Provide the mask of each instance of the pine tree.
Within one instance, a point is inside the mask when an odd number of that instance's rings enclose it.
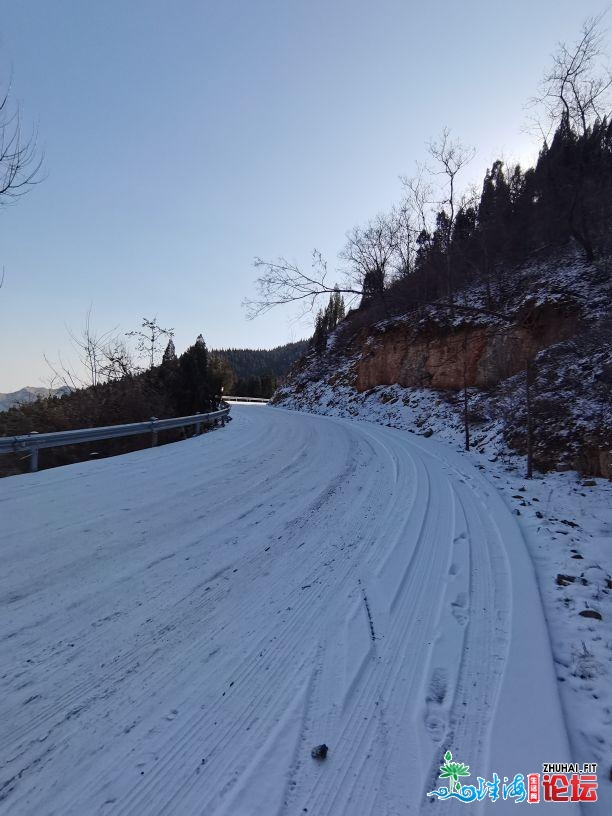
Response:
[[[325,310],[319,310],[315,320],[315,328],[311,342],[311,344],[315,351],[320,354],[324,352],[327,346],[327,340],[330,335],[345,316],[345,305],[343,297],[336,287],[331,296]]]
[[[324,314],[322,310],[318,310],[315,321],[315,327],[311,343],[314,350],[318,353],[322,353],[325,347],[326,341],[326,334],[324,326]]]
[[[174,342],[171,336],[162,357],[162,365],[167,365],[175,361],[176,361],[177,357]]]
[[[179,359],[179,364],[181,375],[181,393],[180,398],[181,410],[187,414],[207,411],[213,407],[213,390],[209,381],[208,360],[208,351],[201,333],[197,338],[195,344],[188,348]]]
[[[508,241],[508,221],[511,211],[510,187],[507,180],[502,161],[496,160],[486,174],[477,213],[478,230],[483,259],[483,264],[486,280],[489,280],[500,259],[506,256]]]

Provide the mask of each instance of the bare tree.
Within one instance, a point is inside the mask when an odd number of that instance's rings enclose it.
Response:
[[[410,219],[419,233],[429,231],[431,218],[431,207],[435,202],[434,191],[429,172],[423,165],[417,165],[417,173],[414,177],[401,176],[400,179],[406,191],[403,206],[410,214]]]
[[[582,26],[578,40],[572,44],[560,43],[553,57],[552,66],[542,80],[539,94],[531,103],[543,108],[548,122],[547,132],[557,127],[564,116],[577,133],[584,134],[593,123],[602,120],[610,111],[612,74],[605,62],[604,39],[606,31],[602,28],[605,13],[586,19]],[[546,128],[539,126],[542,133],[546,134]]]
[[[133,358],[132,352],[125,342],[118,335],[110,339],[104,346],[102,350],[103,359],[99,374],[107,381],[116,381],[135,374],[140,370]]]
[[[592,262],[596,260],[600,250],[592,207],[587,192],[587,167],[589,146],[588,135],[592,128],[606,119],[610,114],[612,99],[612,74],[607,64],[604,46],[605,31],[603,27],[604,13],[584,21],[578,40],[571,45],[560,43],[552,59],[552,66],[542,79],[539,96],[531,101],[539,112],[544,111],[544,116],[535,117],[545,142],[553,130],[565,139],[576,142],[576,162],[572,176],[560,183],[553,168],[549,170],[548,183],[556,198],[559,212],[573,238],[582,247],[587,261]],[[591,197],[598,195],[591,190]]]
[[[254,299],[244,299],[243,304],[247,310],[247,316],[252,319],[267,312],[277,306],[297,303],[302,305],[305,312],[313,309],[318,298],[338,291],[353,298],[363,296],[363,287],[347,279],[343,286],[329,280],[327,264],[318,250],[313,251],[310,271],[306,272],[296,264],[282,257],[274,261],[266,261],[260,258],[255,259],[254,266],[260,273],[256,282],[258,297]]]
[[[533,370],[534,362],[529,358],[526,363],[525,378],[525,399],[526,421],[527,452],[526,473],[526,478],[531,479],[533,475],[534,443],[533,402],[533,388],[534,374]]]
[[[538,396],[536,384],[538,369],[537,361],[538,353],[537,349],[528,349],[525,357],[524,378],[524,404],[525,418],[526,478],[530,480],[533,476],[535,453],[535,446],[538,435],[534,414],[534,404],[537,400]],[[531,300],[523,306],[521,318],[516,322],[512,316],[505,316],[495,312],[491,314],[505,321],[505,326],[499,327],[507,344],[511,339],[520,343],[525,343],[525,330],[530,331],[536,337],[536,322],[537,312],[535,301]]]
[[[378,299],[384,303],[384,293],[392,272],[397,268],[400,237],[402,222],[399,217],[398,211],[394,210],[390,214],[379,215],[363,228],[355,227],[347,235],[347,242],[340,255],[341,259],[348,263],[348,277],[362,293],[362,303]]]
[[[43,156],[39,154],[35,131],[29,135],[24,134],[19,106],[11,103],[9,88],[0,98],[0,204],[19,197],[27,192],[39,179]]]
[[[111,337],[112,331],[101,333],[94,329],[91,322],[91,307],[87,314],[84,327],[78,335],[69,330],[69,332],[73,346],[76,350],[88,376],[88,383],[94,387],[100,384],[103,378],[102,370],[104,361],[103,349],[106,343]]]
[[[428,230],[433,193],[433,186],[424,169],[420,168],[418,176],[412,179],[402,179],[407,191],[405,199],[388,213],[380,214],[362,227],[355,227],[347,233],[345,246],[339,256],[345,265],[345,277],[342,284],[329,280],[327,264],[318,251],[314,250],[310,272],[282,257],[270,262],[257,257],[253,264],[260,274],[257,280],[258,298],[244,300],[248,317],[253,318],[279,305],[301,303],[306,311],[312,309],[320,296],[332,294],[335,290],[348,297],[347,301],[361,297],[361,303],[379,301],[386,309],[386,289],[394,277],[408,275],[413,270],[418,235]],[[474,155],[474,151],[451,139],[449,130],[445,129],[440,140],[430,144],[430,152],[440,168],[428,171],[428,176],[445,175],[444,200],[437,203],[449,208],[449,227],[445,242],[450,245],[458,204],[456,177]],[[449,282],[449,299],[453,307],[452,276],[452,262],[448,256],[447,278]]]
[[[103,332],[99,332],[92,326],[92,308],[90,307],[86,315],[85,321],[80,331],[75,332],[71,329],[67,329],[71,344],[76,358],[73,363],[65,362],[59,353],[57,362],[53,362],[45,354],[44,358],[52,373],[54,381],[59,381],[64,385],[72,390],[89,387],[96,387],[108,379],[109,356],[112,356],[112,349],[117,345],[116,329]]]
[[[428,149],[437,166],[430,171],[433,175],[444,176],[444,186],[443,199],[439,202],[443,207],[447,217],[443,238],[444,242],[448,299],[450,312],[454,316],[454,301],[452,239],[458,207],[457,178],[460,173],[471,161],[475,155],[475,149],[464,145],[459,141],[451,138],[450,131],[446,126],[438,139],[429,142]]]
[[[418,233],[413,213],[407,201],[405,199],[394,209],[393,214],[397,224],[396,252],[395,271],[398,279],[409,275],[413,272],[416,249],[416,241]]]
[[[73,352],[71,361],[65,361],[59,352],[56,361],[52,361],[45,354],[44,358],[50,370],[49,388],[55,388],[59,382],[71,390],[98,386],[111,380],[117,380],[136,374],[141,370],[134,361],[132,352],[123,339],[116,327],[108,331],[100,332],[93,325],[91,305],[86,314],[84,324],[78,332],[66,327]]]
[[[397,253],[398,259],[398,272],[400,277],[408,278],[416,271],[419,248],[424,245],[431,246],[432,232],[432,206],[435,201],[434,190],[430,174],[424,166],[417,164],[417,173],[414,177],[399,176],[405,191],[403,199],[396,209],[398,224],[398,243]],[[416,283],[422,297],[423,280],[414,279]]]
[[[147,360],[150,369],[154,367],[161,351],[160,342],[162,338],[172,338],[174,334],[174,329],[161,328],[156,317],[151,319],[147,318],[142,318],[141,329],[132,331],[126,333],[127,336],[136,338],[137,344],[137,349],[141,357]]]

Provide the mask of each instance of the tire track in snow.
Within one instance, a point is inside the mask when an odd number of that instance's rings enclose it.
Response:
[[[391,429],[244,405],[226,430],[156,450],[0,481],[0,502],[14,509],[5,532],[8,569],[0,579],[0,595],[14,599],[0,623],[7,658],[0,685],[1,784],[9,780],[0,812],[76,814],[293,814],[390,816],[432,806],[422,797],[448,739],[474,764],[490,762],[492,724],[503,679],[512,612],[504,547],[510,515],[488,517],[480,484],[438,448]],[[311,760],[310,748],[321,741],[331,746],[325,763]],[[363,600],[367,599],[375,640]]]
[[[281,631],[278,636],[277,636],[279,640],[282,639],[288,639],[288,637],[286,633]],[[299,620],[301,616],[301,615],[297,613],[293,616],[295,620]],[[236,719],[240,720],[245,718],[244,717],[239,717]],[[283,583],[287,583],[287,579],[283,579]],[[247,660],[246,662],[248,663],[251,661]],[[258,702],[260,701],[256,701],[254,702]],[[235,672],[234,675],[235,677]]]

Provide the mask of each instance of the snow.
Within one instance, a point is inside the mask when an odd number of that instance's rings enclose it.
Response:
[[[439,806],[425,795],[437,786],[438,767],[447,748],[477,775],[540,772],[542,762],[596,761],[609,747],[610,726],[599,720],[599,741],[567,739],[568,703],[585,682],[605,697],[609,661],[608,596],[592,577],[603,558],[611,518],[596,520],[600,491],[589,505],[580,505],[563,474],[546,506],[547,482],[530,482],[519,517],[507,494],[518,477],[499,472],[499,491],[473,462],[450,445],[380,425],[245,404],[231,408],[234,419],[225,429],[169,446],[0,480],[3,568],[0,578],[2,665],[0,708],[0,814],[293,814],[357,816],[417,813]],[[569,659],[563,711],[542,603],[523,535],[541,543],[541,572],[556,529],[578,505],[586,509],[579,528],[568,527],[559,568],[569,572],[571,549],[581,549],[588,586],[548,587],[541,597],[570,615],[564,594],[576,605],[597,604],[604,621],[576,617],[590,657]],[[330,748],[326,760],[312,759],[310,750],[324,742]],[[584,704],[585,733],[593,734],[592,709]],[[535,524],[535,505],[545,511],[545,534]],[[610,812],[604,795],[592,812]],[[514,805],[497,801],[494,812]],[[445,812],[464,812],[445,802]]]
[[[504,282],[504,291],[499,293],[497,282],[492,281],[490,294],[499,299],[497,315],[488,298],[486,285],[481,282],[463,284],[455,294],[456,316],[449,317],[447,298],[425,304],[420,304],[405,313],[378,321],[370,328],[371,334],[366,343],[375,341],[375,337],[395,328],[403,326],[411,329],[436,324],[457,329],[466,325],[472,327],[508,326],[507,316],[518,315],[526,308],[536,308],[548,305],[569,306],[574,314],[583,316],[589,324],[607,317],[610,313],[611,299],[608,274],[585,261],[578,245],[555,252],[547,249],[540,259],[532,258],[529,262],[514,269]],[[328,351],[337,345],[334,339],[328,346]]]
[[[360,395],[351,386],[312,382],[297,394],[287,390],[281,404],[286,408],[369,421],[415,433],[432,433],[432,440],[442,440],[487,476],[516,518],[534,566],[546,617],[565,719],[575,762],[587,756],[599,765],[599,802],[588,806],[593,812],[612,813],[612,483],[603,479],[584,479],[574,471],[539,473],[531,480],[525,480],[525,459],[509,451],[503,440],[500,420],[490,420],[472,434],[473,449],[467,455],[463,450],[463,426],[459,411],[442,393],[426,389],[407,389],[396,385],[382,386]],[[601,620],[580,616],[580,611],[593,610],[602,616]]]

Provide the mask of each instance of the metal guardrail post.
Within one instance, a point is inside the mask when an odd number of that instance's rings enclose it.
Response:
[[[198,422],[195,427],[196,431],[196,435],[201,435],[202,432],[201,427],[201,423]],[[198,416],[201,412],[196,412]]]
[[[150,418],[152,437],[151,442],[151,446],[153,447],[157,446],[158,442],[158,436],[156,427],[155,423],[157,422],[157,417],[152,417]]]
[[[33,447],[28,447],[30,455],[29,460],[29,472],[37,472],[38,468],[38,447],[32,446]],[[34,436],[39,433],[35,431],[31,431],[27,436]]]

